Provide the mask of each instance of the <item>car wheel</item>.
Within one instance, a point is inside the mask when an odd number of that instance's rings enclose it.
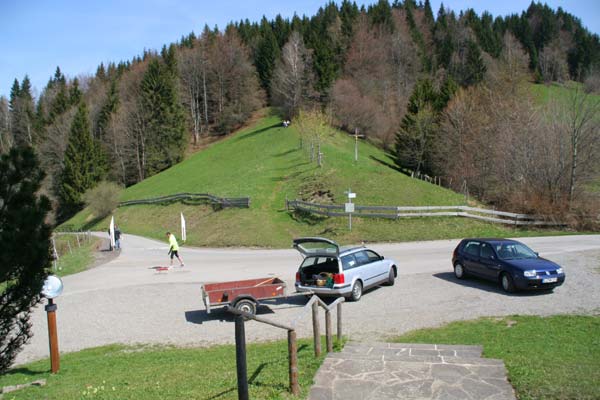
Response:
[[[245,312],[251,314],[256,314],[256,304],[253,300],[247,299],[242,299],[238,301],[237,301],[235,305],[235,309],[239,311]]]
[[[501,285],[504,291],[508,293],[512,293],[515,292],[515,287],[514,282],[510,274],[505,272],[501,276]]]
[[[462,264],[458,263],[456,263],[454,267],[454,271],[456,278],[461,279],[465,278],[466,274],[466,273]]]
[[[389,272],[388,282],[387,280],[388,287],[389,286],[393,286],[395,282],[395,273],[393,268],[391,268]]]
[[[352,301],[359,301],[362,296],[363,287],[361,282],[357,280],[354,284],[352,288],[351,296],[350,297]]]

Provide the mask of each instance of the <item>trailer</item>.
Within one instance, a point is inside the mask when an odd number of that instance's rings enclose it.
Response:
[[[214,307],[217,307],[229,305],[241,311],[255,314],[260,301],[265,300],[285,297],[285,290],[286,286],[285,282],[275,276],[268,278],[264,278],[226,282],[208,283],[202,285],[202,296],[208,315]]]

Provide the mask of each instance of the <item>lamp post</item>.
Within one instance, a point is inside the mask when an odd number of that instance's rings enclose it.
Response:
[[[56,319],[56,314],[57,306],[54,302],[53,299],[61,294],[63,290],[63,284],[60,278],[50,275],[46,280],[42,289],[42,295],[48,299],[48,304],[44,307],[47,313],[48,329],[51,366],[51,373],[58,373],[60,366],[60,358],[58,344],[58,339]]]

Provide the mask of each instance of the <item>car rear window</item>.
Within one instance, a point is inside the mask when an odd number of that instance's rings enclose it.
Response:
[[[327,257],[319,256],[317,257],[309,257],[305,258],[301,265],[301,269],[302,268],[310,266],[317,266],[329,264],[335,262],[335,258],[333,257]]]

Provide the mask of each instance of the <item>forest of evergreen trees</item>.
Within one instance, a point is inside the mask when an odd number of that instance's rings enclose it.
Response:
[[[179,42],[164,46],[160,52],[147,51],[131,60],[99,65],[94,76],[65,77],[59,67],[35,99],[28,76],[14,80],[9,99],[0,98],[0,153],[5,153],[13,146],[33,146],[48,176],[43,189],[53,200],[59,222],[83,207],[82,194],[105,179],[130,186],[181,161],[187,148],[211,136],[224,135],[241,126],[253,112],[268,104],[279,108],[285,117],[293,118],[301,108],[321,108],[329,110],[335,124],[352,133],[356,128],[370,140],[393,154],[399,169],[435,174],[466,183],[472,191],[485,198],[523,209],[533,206],[528,199],[509,199],[498,194],[499,177],[485,178],[472,172],[477,160],[448,158],[448,152],[466,154],[464,141],[454,139],[468,131],[470,139],[483,135],[483,126],[497,125],[497,130],[503,132],[521,116],[484,122],[471,120],[475,114],[461,111],[469,98],[488,99],[472,105],[473,112],[484,113],[511,104],[521,110],[532,110],[526,100],[514,98],[521,95],[516,85],[521,81],[542,82],[590,81],[591,90],[596,90],[600,63],[600,42],[598,36],[586,30],[579,19],[562,9],[554,10],[540,3],[532,3],[524,12],[504,17],[467,10],[457,13],[442,6],[434,15],[429,2],[381,0],[365,8],[347,0],[338,4],[329,2],[313,16],[232,22],[222,30],[205,27],[201,33],[184,35]],[[582,172],[575,177],[561,170],[556,177],[542,178],[557,182],[550,190],[546,183],[535,196],[550,197],[553,204],[573,197],[575,180],[587,176]],[[459,123],[470,124],[470,130],[459,128]],[[591,145],[584,140],[576,145]],[[493,99],[491,93],[503,93]]]

